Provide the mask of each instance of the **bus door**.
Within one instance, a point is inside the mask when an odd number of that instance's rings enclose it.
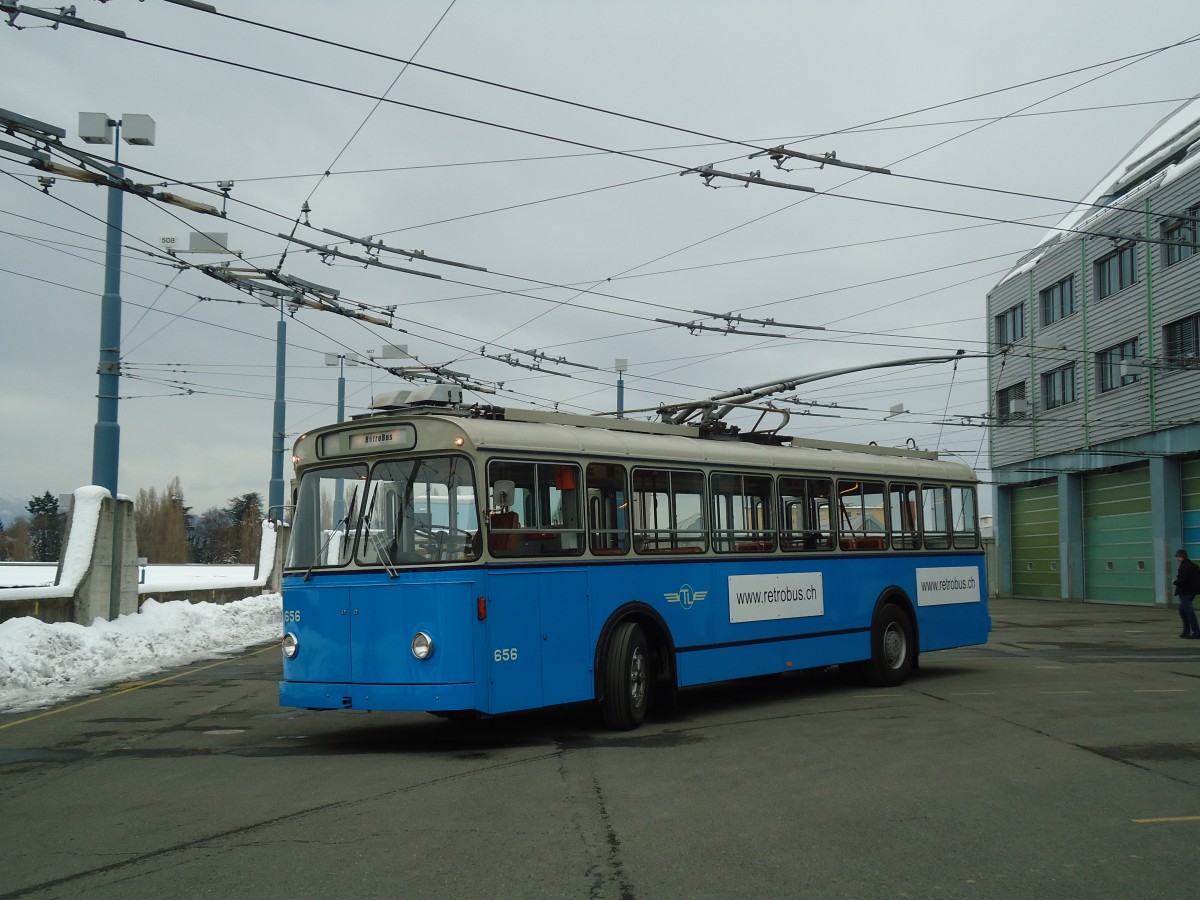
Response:
[[[569,569],[514,569],[489,572],[485,654],[489,685],[489,712],[493,713],[579,701],[593,698],[593,640],[588,631],[588,593],[586,572]]]
[[[350,592],[348,614],[349,620],[352,681],[362,684],[458,684],[472,682],[475,661],[476,592],[474,579],[459,576],[454,578],[434,577],[424,581],[390,582],[358,586]],[[410,650],[414,636],[419,632],[430,635],[435,649],[428,659],[418,660]]]

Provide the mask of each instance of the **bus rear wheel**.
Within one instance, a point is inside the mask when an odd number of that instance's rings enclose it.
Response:
[[[913,668],[916,649],[912,622],[907,613],[898,605],[890,603],[881,608],[872,625],[871,638],[871,659],[862,664],[862,672],[867,682],[876,686],[895,686],[903,683]]]
[[[616,730],[630,730],[638,727],[645,719],[651,675],[651,661],[649,645],[642,627],[635,622],[621,622],[614,630],[609,643],[604,664],[604,691],[601,703],[601,713],[605,725]]]

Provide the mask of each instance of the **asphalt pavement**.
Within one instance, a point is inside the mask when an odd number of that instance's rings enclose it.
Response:
[[[899,689],[864,688],[831,669],[684,690],[676,707],[629,733],[606,732],[590,707],[575,707],[459,723],[416,713],[304,712],[277,707],[278,650],[275,646],[163,673],[36,713],[0,715],[0,898],[277,897],[587,897],[591,898],[772,897],[850,898],[1193,897],[1200,875],[1200,641],[1180,641],[1175,610],[1011,600],[992,601],[993,633],[987,646],[924,655],[919,670]]]

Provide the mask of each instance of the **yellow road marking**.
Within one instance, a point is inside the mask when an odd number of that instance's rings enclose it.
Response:
[[[127,683],[116,690],[110,689],[97,696],[66,706],[53,709],[0,725],[0,730],[31,722],[45,717],[77,709],[96,702],[117,697],[130,692],[165,683],[187,675],[196,673],[277,648],[279,643],[275,642],[258,650],[218,661],[153,681]]]
[[[1132,822],[1139,824],[1162,824],[1177,823],[1200,822],[1200,816],[1183,816],[1179,817],[1163,817],[1155,818],[1133,819]]]

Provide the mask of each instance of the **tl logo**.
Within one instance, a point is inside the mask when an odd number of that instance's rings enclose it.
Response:
[[[708,591],[694,591],[690,585],[685,584],[680,587],[679,592],[670,592],[664,593],[664,597],[667,602],[675,603],[679,603],[684,610],[688,610],[697,602],[703,601],[707,595]]]

